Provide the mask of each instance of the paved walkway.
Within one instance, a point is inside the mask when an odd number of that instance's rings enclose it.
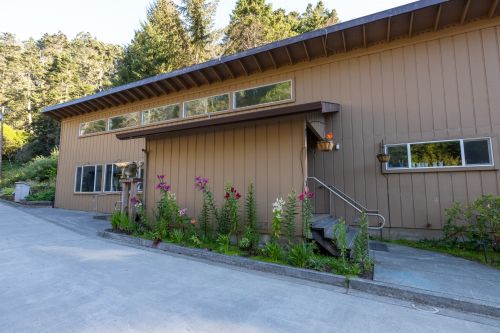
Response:
[[[500,270],[475,262],[448,255],[392,244],[383,243],[387,246],[387,251],[374,251],[375,259],[375,267],[374,280],[448,294],[452,297],[456,295],[491,302],[500,305]]]
[[[202,262],[187,258],[131,248],[97,238],[89,232],[74,232],[72,224],[66,229],[57,224],[66,224],[63,218],[57,219],[56,225],[22,210],[0,203],[0,332],[265,332],[500,332],[500,322],[492,319],[462,314],[443,309],[437,314],[414,309],[407,303],[359,293],[349,294],[338,288]],[[105,222],[85,218],[82,214],[80,223],[85,224],[80,230],[100,229]],[[61,210],[44,210],[53,219]],[[40,215],[40,208],[28,211]]]

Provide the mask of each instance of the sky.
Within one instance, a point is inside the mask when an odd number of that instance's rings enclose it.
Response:
[[[104,42],[119,44],[125,44],[129,43],[139,25],[145,19],[147,7],[152,0],[0,0],[0,32],[10,32],[16,34],[18,39],[25,40],[31,37],[37,39],[45,33],[53,33],[61,31],[72,39],[78,32],[88,32]],[[341,20],[346,21],[411,2],[415,0],[323,0],[328,9],[336,9]],[[221,28],[228,24],[231,12],[237,0],[220,0],[216,16],[216,27]],[[292,11],[304,12],[308,2],[316,3],[317,0],[302,1],[298,0],[267,0],[272,4],[274,9],[283,7],[287,12]]]

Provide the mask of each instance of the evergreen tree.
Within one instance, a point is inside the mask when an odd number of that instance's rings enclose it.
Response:
[[[267,4],[265,0],[238,0],[236,6],[232,12],[229,25],[226,30],[223,42],[224,48],[224,54],[230,54],[259,46],[266,43],[272,42],[276,34],[273,28],[273,14],[271,5]]]
[[[126,47],[124,57],[120,65],[117,83],[122,84],[141,79],[147,77],[174,70],[188,65],[190,61],[189,48],[189,37],[181,19],[179,8],[170,0],[156,0],[148,10],[146,21],[142,23],[140,29],[136,32],[131,44]]]
[[[294,29],[297,34],[301,34],[306,32],[315,30],[338,23],[339,21],[340,23],[337,13],[335,9],[329,11],[324,5],[322,1],[319,1],[314,8],[312,4],[308,4],[306,10],[300,17]]]
[[[181,10],[185,17],[185,25],[189,36],[191,63],[201,63],[217,56],[218,52],[218,48],[216,44],[218,32],[214,30],[214,18],[216,11],[218,1],[196,0],[183,0],[183,4]]]

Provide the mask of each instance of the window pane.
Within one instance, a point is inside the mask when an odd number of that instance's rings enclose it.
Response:
[[[108,192],[111,191],[112,177],[112,166],[111,164],[107,164],[105,167],[105,184],[104,191]]]
[[[226,111],[229,110],[229,96],[230,95],[226,94],[225,95],[213,96],[207,98],[207,107],[208,113],[218,112],[222,111]]]
[[[291,81],[288,81],[279,83],[246,90],[239,91],[234,93],[235,107],[238,108],[261,104],[281,101],[288,100],[292,98],[292,85]]]
[[[189,101],[184,103],[184,115],[185,117],[197,115],[204,114],[206,113],[207,105],[207,100],[205,99],[199,99],[197,100]]]
[[[120,181],[121,177],[121,170],[118,166],[114,165],[113,166],[112,188],[112,191],[121,191],[122,189]]]
[[[77,167],[76,171],[75,186],[75,192],[81,192],[81,179],[82,169],[81,167]]]
[[[94,188],[95,170],[95,166],[84,166],[83,169],[82,181],[81,188],[81,192],[94,192]]]
[[[143,112],[143,123],[146,124],[152,123],[178,118],[179,116],[179,110],[180,108],[178,103],[174,105],[169,105],[156,108],[149,110]]]
[[[139,114],[140,113],[136,112],[135,113],[125,114],[127,115],[122,115],[110,118],[109,121],[109,129],[112,130],[129,127],[136,126],[140,124]]]
[[[416,168],[427,167],[462,166],[461,154],[460,141],[446,141],[444,142],[438,142],[414,144],[410,144],[412,167]]]
[[[390,156],[390,159],[388,163],[388,168],[407,168],[408,166],[408,162],[407,145],[405,144],[406,145],[389,146],[387,147],[387,151]]]
[[[489,146],[489,139],[481,139],[479,140],[474,140],[464,141],[464,149],[465,161],[467,165],[491,164]]]
[[[102,165],[97,165],[96,179],[95,184],[95,190],[96,192],[100,192],[102,189]]]
[[[103,118],[102,120],[99,120],[83,123],[80,126],[80,135],[90,134],[93,133],[102,132],[106,130],[106,122]]]

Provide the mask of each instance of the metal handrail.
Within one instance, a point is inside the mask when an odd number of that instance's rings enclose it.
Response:
[[[314,180],[322,186],[341,199],[350,206],[354,209],[360,213],[364,213],[368,216],[373,216],[377,217],[381,221],[377,227],[369,226],[368,228],[372,230],[381,230],[385,225],[386,221],[384,216],[380,214],[377,210],[369,210],[354,199],[336,187],[332,185],[328,185],[323,182],[315,177],[307,177],[307,179]]]

